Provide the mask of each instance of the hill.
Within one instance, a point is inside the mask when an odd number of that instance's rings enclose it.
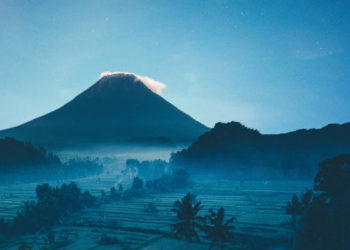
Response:
[[[340,124],[330,124],[320,129],[300,130],[282,134],[261,134],[259,131],[248,128],[237,122],[231,122],[229,123],[217,123],[214,128],[199,137],[197,141],[187,148],[172,155],[171,160],[172,164],[184,166],[197,170],[208,170],[210,174],[213,169],[226,175],[232,174],[237,176],[266,177],[277,176],[293,178],[306,177],[313,176],[317,169],[317,164],[324,159],[332,157],[342,153],[346,153],[350,152],[350,123]]]
[[[48,153],[44,147],[35,147],[30,143],[19,141],[13,138],[6,137],[6,138],[0,140],[0,183],[27,182],[47,180],[58,180],[62,179],[84,177],[90,175],[100,174],[103,170],[103,166],[99,163],[98,159],[91,160],[87,158],[83,159],[79,158],[73,158],[64,163],[60,159],[58,156],[52,153]]]

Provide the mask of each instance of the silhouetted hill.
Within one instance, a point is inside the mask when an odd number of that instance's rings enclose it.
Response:
[[[305,176],[312,176],[317,169],[317,164],[324,159],[335,156],[342,153],[346,153],[350,152],[350,123],[340,125],[336,124],[330,124],[320,129],[300,130],[288,133],[280,134],[261,134],[256,130],[250,129],[236,122],[228,123],[217,123],[215,127],[201,136],[190,147],[172,155],[171,160],[172,164],[185,166],[193,169],[219,172],[221,171],[226,174],[234,174],[248,176],[275,176],[282,175],[291,178]]]
[[[41,147],[34,147],[31,143],[19,141],[13,138],[6,137],[6,138],[0,140],[0,183],[25,182],[59,179],[83,177],[85,176],[102,173],[104,167],[96,160],[74,158],[63,164],[57,155],[47,152],[45,148]]]
[[[104,76],[95,84],[62,107],[46,115],[14,128],[0,131],[0,137],[9,136],[22,140],[30,141],[36,144],[68,144],[91,143],[142,142],[191,142],[209,129],[195,120],[146,87],[142,80],[133,74],[123,73],[114,75]]]

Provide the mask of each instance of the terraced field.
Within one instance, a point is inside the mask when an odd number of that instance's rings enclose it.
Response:
[[[284,206],[293,193],[300,194],[313,184],[309,182],[255,182],[215,181],[197,183],[190,189],[182,192],[166,194],[148,194],[140,198],[115,202],[104,204],[97,208],[84,210],[82,214],[69,217],[64,221],[62,226],[53,228],[57,235],[67,234],[72,241],[65,249],[105,249],[97,243],[103,233],[109,236],[117,236],[122,248],[142,249],[160,239],[164,233],[168,233],[174,219],[171,209],[174,202],[182,197],[188,191],[195,193],[204,206],[202,213],[206,213],[209,208],[218,209],[221,205],[226,209],[227,215],[236,217],[236,231],[244,234],[269,238],[292,237],[293,231],[288,225],[289,217],[284,214]],[[35,184],[15,185],[7,187],[0,187],[0,217],[10,218],[14,216],[22,201],[35,198],[34,194]],[[81,179],[76,181],[81,188],[89,190],[95,195],[99,195],[102,189],[107,190],[115,184],[116,177],[105,177]],[[36,235],[23,240],[37,246],[45,244],[41,239],[44,235]],[[145,213],[145,206],[153,202],[159,211],[153,214]],[[16,246],[15,241],[12,246]]]

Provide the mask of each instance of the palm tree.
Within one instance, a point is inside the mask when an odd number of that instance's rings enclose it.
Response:
[[[301,203],[300,203],[298,198],[297,195],[294,194],[290,203],[289,201],[286,206],[285,213],[290,215],[292,216],[292,220],[294,227],[296,224],[296,216],[301,214]]]
[[[196,202],[196,196],[188,192],[181,200],[178,200],[174,203],[172,211],[176,213],[177,222],[172,226],[172,230],[177,238],[178,237],[185,238],[186,242],[186,249],[188,250],[189,243],[192,242],[193,237],[199,242],[200,240],[196,228],[200,228],[200,224],[201,218],[198,213],[202,207],[200,202]]]
[[[233,239],[234,235],[232,231],[236,228],[231,224],[235,221],[235,217],[231,217],[231,218],[225,221],[224,222],[225,215],[225,211],[223,207],[220,207],[217,213],[212,209],[209,210],[209,214],[205,217],[209,222],[209,224],[205,225],[204,228],[205,233],[207,238],[211,239],[211,243],[209,249],[211,249],[216,243],[220,243],[220,248],[223,249],[225,241],[226,242],[228,242]]]

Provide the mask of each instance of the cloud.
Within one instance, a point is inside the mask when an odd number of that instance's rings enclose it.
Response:
[[[159,95],[161,95],[163,89],[167,86],[163,83],[155,80],[147,76],[141,76],[134,73],[124,72],[114,72],[106,71],[101,73],[99,79],[100,79],[107,76],[119,76],[132,75],[135,79],[135,81],[140,81],[148,88],[153,92]]]

